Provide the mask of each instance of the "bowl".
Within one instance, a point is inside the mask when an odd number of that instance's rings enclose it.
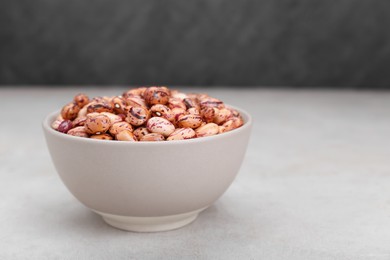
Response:
[[[243,160],[249,139],[252,123],[250,115],[242,109],[234,108],[240,112],[244,120],[244,125],[229,132],[213,136],[177,141],[155,142],[127,142],[89,139],[71,136],[56,131],[50,127],[59,111],[50,114],[43,120],[43,128],[48,148],[55,167],[62,181],[69,190],[82,204],[103,217],[104,221],[110,225],[120,229],[139,232],[150,232],[170,230],[182,227],[196,219],[199,213],[214,203],[230,186],[238,172]]]

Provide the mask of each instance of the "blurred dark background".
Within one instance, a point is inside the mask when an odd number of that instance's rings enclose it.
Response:
[[[157,84],[181,85],[282,86],[312,86],[372,88],[389,88],[390,81],[390,1],[384,0],[252,0],[230,1],[224,0],[174,1],[64,0],[0,0],[0,85],[53,84],[130,85]]]

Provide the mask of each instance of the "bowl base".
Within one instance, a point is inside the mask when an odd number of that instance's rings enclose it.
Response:
[[[167,216],[153,217],[136,217],[116,215],[101,212],[94,210],[93,211],[102,216],[103,220],[108,224],[116,228],[123,230],[137,232],[155,232],[166,231],[180,228],[184,226],[189,224],[195,220],[200,212],[207,208],[207,207],[201,209],[187,213]]]

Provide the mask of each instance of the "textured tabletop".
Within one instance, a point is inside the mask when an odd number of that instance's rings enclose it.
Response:
[[[102,219],[81,205],[66,189],[57,175],[47,150],[40,124],[45,115],[69,101],[81,89],[19,88],[0,88],[0,259],[290,259],[349,259],[353,260],[390,259],[390,92],[367,92],[322,90],[216,89],[206,90],[212,95],[250,112],[254,118],[254,127],[245,159],[236,180],[224,195],[211,207],[202,213],[196,221],[184,228],[168,232],[140,234],[118,230],[105,224]],[[118,94],[125,88],[82,89],[90,96]],[[199,88],[191,91],[207,91]]]

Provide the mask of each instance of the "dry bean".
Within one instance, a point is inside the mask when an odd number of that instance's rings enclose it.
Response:
[[[78,126],[80,127],[76,127],[71,129],[66,133],[69,135],[75,136],[88,138],[89,136],[84,127],[85,126]]]
[[[187,113],[190,114],[196,115],[200,115],[200,113],[199,109],[195,108],[196,107],[192,107],[188,109],[187,108]]]
[[[175,126],[170,122],[166,119],[161,117],[151,117],[147,122],[147,128],[150,132],[155,133],[161,134],[165,137],[169,136],[175,129]]]
[[[194,138],[196,135],[195,131],[191,128],[177,128],[167,139],[168,141],[175,140],[181,140]]]
[[[127,130],[124,130],[122,131],[117,134],[116,135],[116,139],[120,141],[137,141],[136,137],[134,135],[131,131]]]
[[[202,123],[202,119],[200,115],[186,114],[188,115],[181,115],[178,120],[177,123],[178,126],[184,128],[198,128]]]
[[[219,125],[222,124],[228,120],[232,115],[232,111],[226,108],[221,108],[223,109],[219,109],[217,113],[215,115],[213,119],[213,122]]]
[[[73,125],[71,120],[65,120],[61,122],[58,127],[57,131],[64,133],[66,133],[71,129],[73,128]]]
[[[62,108],[61,115],[64,119],[70,120],[74,120],[77,116],[79,111],[80,111],[80,108],[76,103],[72,102],[73,103],[69,103]]]
[[[74,102],[81,108],[82,108],[89,103],[89,97],[86,95],[82,93],[79,94],[74,97]]]
[[[105,115],[96,113],[95,115],[95,112],[92,116],[91,114],[88,115],[84,126],[87,133],[90,134],[100,134],[104,133],[109,129],[111,125],[110,118]]]
[[[126,97],[125,100],[127,104],[127,106],[132,107],[147,107],[145,100],[140,96],[128,96],[130,97]]]
[[[123,93],[122,96],[126,98],[132,96],[140,96],[142,97],[144,93],[147,88],[145,87],[140,87],[138,88],[129,90]]]
[[[86,118],[88,117],[84,116],[82,117],[78,117],[74,120],[73,121],[73,125],[74,127],[79,126],[84,126],[85,124]]]
[[[215,115],[220,111],[217,108],[213,107],[203,107],[201,110],[201,114],[205,122],[210,123],[214,121]]]
[[[144,136],[139,140],[141,141],[164,141],[165,139],[163,135],[161,134],[155,133],[152,133],[148,134]]]
[[[136,128],[133,132],[133,133],[138,140],[141,140],[143,136],[144,136],[150,133],[148,129],[145,127],[140,127]]]
[[[145,123],[150,118],[150,114],[148,110],[146,108],[142,107],[130,107],[129,111],[125,120],[134,126],[139,126]]]
[[[105,100],[101,100],[103,101],[96,102],[92,102],[87,105],[87,113],[98,112],[113,112],[113,108],[111,104]]]
[[[118,115],[108,112],[103,112],[100,114],[105,115],[110,118],[110,123],[113,124],[119,122],[123,121],[122,120],[122,117]]]
[[[201,108],[208,107],[214,107],[220,109],[224,108],[225,107],[223,102],[218,99],[210,97],[208,97],[200,100],[200,104]]]
[[[195,129],[196,135],[198,137],[202,137],[215,135],[219,133],[219,127],[217,124],[213,123],[208,123],[204,125],[199,127],[200,128]]]
[[[107,140],[113,140],[113,137],[110,135],[106,133],[102,134],[98,134],[92,135],[89,137],[92,139]]]
[[[125,99],[123,97],[117,96],[115,97],[113,97],[111,101],[113,109],[114,112],[118,114],[125,114],[126,112],[127,103]]]
[[[166,119],[171,122],[174,121],[174,116],[170,108],[165,105],[159,104],[155,104],[157,105],[153,105],[150,109],[151,112],[151,116],[156,117],[162,117]]]
[[[167,104],[169,99],[170,93],[168,89],[168,88],[161,86],[153,86],[148,88],[147,88],[144,93],[143,96],[147,104],[151,105],[158,104]]]
[[[171,98],[173,97],[169,98],[168,103],[168,107],[172,109],[176,108],[180,108],[186,110],[187,108],[185,104],[182,99],[176,98]]]
[[[117,123],[112,124],[110,128],[109,129],[109,133],[114,136],[116,135],[120,132],[124,130],[129,130],[131,133],[133,130],[133,128],[129,123],[125,122],[115,122]]]

